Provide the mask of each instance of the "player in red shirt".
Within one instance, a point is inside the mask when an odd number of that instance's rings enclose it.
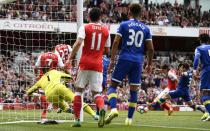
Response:
[[[55,54],[59,55],[61,58],[65,66],[65,69],[67,73],[72,74],[71,71],[71,65],[69,61],[68,63],[68,59],[70,55],[70,54],[72,51],[72,49],[70,45],[64,44],[58,44],[57,46],[56,44],[55,50]]]
[[[177,89],[176,88],[178,79],[177,76],[177,71],[174,69],[169,69],[168,65],[163,65],[162,69],[162,73],[165,74],[167,74],[167,87],[165,87],[165,89],[155,98],[154,102],[156,102],[165,95],[168,94],[169,91]],[[167,102],[166,102],[162,104],[162,107],[168,111],[168,115],[172,115],[171,114],[173,111],[173,109],[171,105]]]
[[[59,68],[64,68],[64,65],[62,60],[60,56],[52,52],[46,52],[48,53],[44,53],[40,54],[38,58],[36,63],[35,64],[35,72],[38,78],[38,79],[42,77],[44,73],[45,73],[50,70]]]
[[[35,64],[35,73],[37,76],[37,80],[39,80],[44,74],[45,73],[49,71],[49,70],[56,69],[59,67],[60,68],[64,68],[64,65],[60,56],[52,52],[46,52],[48,53],[44,53],[40,54],[38,58],[36,63]],[[46,99],[46,95],[45,97],[44,92],[41,91],[41,94],[40,92],[40,89],[39,92],[40,93],[41,95],[40,99],[41,103],[41,108],[42,106],[43,110],[41,117],[42,123],[44,123],[47,119],[46,120],[47,112],[48,108],[52,108],[52,104],[49,104]]]
[[[81,99],[81,97],[83,90],[88,84],[92,91],[96,105],[99,110],[99,116],[98,127],[103,127],[104,125],[105,110],[104,109],[104,101],[100,93],[102,92],[102,86],[103,76],[102,72],[103,68],[102,63],[102,56],[104,52],[104,47],[107,54],[109,52],[110,44],[110,39],[109,30],[100,23],[101,16],[101,12],[99,8],[93,7],[89,13],[89,16],[91,23],[81,26],[78,33],[78,37],[75,43],[74,44],[72,52],[70,57],[70,61],[74,59],[77,52],[81,46],[84,40],[84,45],[82,49],[82,54],[79,65],[79,69],[76,80],[75,85],[76,90],[75,94],[74,103],[75,119],[76,121],[73,127],[79,127],[81,126],[80,121]]]

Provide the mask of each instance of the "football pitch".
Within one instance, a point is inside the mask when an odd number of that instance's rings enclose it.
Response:
[[[113,120],[111,124],[109,125],[105,125],[104,128],[98,128],[97,125],[97,121],[94,121],[91,117],[86,114],[85,113],[84,122],[81,128],[74,128],[70,126],[74,123],[70,122],[66,122],[58,124],[48,125],[41,125],[36,123],[38,122],[17,122],[25,118],[27,114],[27,120],[36,120],[38,119],[40,115],[40,111],[35,111],[37,112],[31,111],[23,111],[16,113],[18,112],[6,111],[0,111],[1,114],[0,119],[0,131],[210,131],[210,122],[202,122],[201,123],[200,118],[202,114],[199,112],[175,112],[171,115],[173,116],[168,116],[167,117],[166,112],[160,111],[154,111],[143,114],[139,114],[138,112],[135,112],[135,115],[132,126],[126,126],[124,125],[124,121],[127,115],[127,111],[121,111],[119,117]],[[63,117],[72,119],[72,115],[65,113],[61,113],[59,117]],[[56,118],[57,113],[51,113],[50,115]],[[17,121],[15,120],[19,120],[15,123],[6,123],[8,122],[12,122]]]

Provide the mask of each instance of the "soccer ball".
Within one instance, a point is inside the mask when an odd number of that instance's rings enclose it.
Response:
[[[148,111],[148,107],[140,105],[140,106],[137,107],[137,112],[139,112],[141,114],[149,112]]]

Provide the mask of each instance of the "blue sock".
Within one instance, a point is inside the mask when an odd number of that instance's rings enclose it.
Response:
[[[151,103],[153,104],[151,105],[154,110],[156,110],[160,108],[160,104],[157,102],[153,102],[155,103]]]
[[[97,107],[96,111],[96,115],[99,115],[99,108]]]
[[[110,105],[109,101],[108,100],[104,100],[104,104],[106,105]]]
[[[117,100],[117,98],[116,87],[114,87],[110,86],[108,89],[107,95],[108,93],[108,98],[111,109],[116,108]]]
[[[205,105],[205,107],[208,113],[210,114],[210,104],[206,104],[208,105]]]
[[[128,114],[128,118],[133,118],[133,115],[136,107],[137,99],[137,91],[130,91],[130,96],[129,103]]]
[[[158,101],[159,104],[161,104],[165,102],[166,100],[162,98],[161,97]]]
[[[151,107],[152,106],[156,111],[156,109],[160,109],[161,108],[160,105],[161,104],[165,102],[166,100],[162,98],[161,97],[158,101],[157,99],[157,102],[152,103]]]

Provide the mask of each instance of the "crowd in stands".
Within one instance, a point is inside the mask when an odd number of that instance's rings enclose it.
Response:
[[[19,60],[18,56],[13,55],[9,55],[9,57],[5,57],[4,55],[0,55],[0,95],[0,103],[24,103],[28,102],[28,97],[25,93],[25,89],[29,87],[33,84],[33,80],[31,79],[29,80],[23,70],[24,67],[23,66],[20,59]],[[19,67],[18,69],[12,65],[16,64],[15,63],[23,67],[21,68]],[[28,58],[28,59],[29,60],[31,58]],[[30,57],[31,56],[26,56],[29,57]],[[17,61],[18,59],[18,63]]]
[[[19,58],[14,56],[6,57],[2,55],[1,54],[0,61],[1,65],[0,66],[0,102],[7,103],[14,103],[18,102],[23,103],[29,102],[34,100],[32,99],[28,99],[30,98],[26,95],[24,90],[28,87],[30,87],[34,82],[32,79],[30,80],[27,79],[25,74],[24,71],[18,71],[14,69],[11,65],[14,64],[16,58],[17,59]],[[145,71],[143,71],[141,89],[139,90],[138,99],[138,104],[146,104],[146,102],[152,102],[157,95],[161,92],[163,88],[167,86],[167,81],[166,74],[162,74],[159,70],[163,64],[168,64],[173,68],[177,68],[177,67],[179,63],[187,60],[191,65],[192,67],[193,54],[186,55],[185,53],[184,55],[180,54],[178,55],[174,53],[169,53],[171,54],[156,54],[152,73],[150,76],[146,75]],[[127,80],[125,80],[118,89],[118,92],[117,96],[118,103],[125,103],[125,105],[128,101],[129,95],[129,88]],[[194,79],[191,85],[191,96],[196,103],[200,104],[199,93],[199,79]],[[88,103],[93,103],[93,101],[90,90],[85,90],[84,95],[84,101]],[[185,104],[182,99],[177,99],[173,100],[174,105],[175,104],[181,104],[179,105]],[[26,56],[30,61],[33,60],[31,63],[34,64],[34,57],[30,56]]]
[[[13,3],[0,5],[1,6],[0,11],[0,18],[15,19],[31,20],[52,21],[71,21],[76,22],[76,1],[72,0],[68,3],[61,0],[17,0]],[[159,4],[150,2],[152,3],[144,4],[140,18],[143,22],[149,25],[171,26],[192,27],[190,26],[201,27],[210,27],[210,10],[206,11],[201,11],[201,7],[193,7],[190,5],[186,6],[181,4],[173,3],[165,3]],[[87,14],[90,9],[95,6],[100,7],[102,14],[102,21],[106,23],[118,23],[124,20],[128,20],[128,7],[129,3],[124,0],[85,0],[83,6],[84,4],[83,12],[84,10],[84,22],[88,22],[88,18]]]

